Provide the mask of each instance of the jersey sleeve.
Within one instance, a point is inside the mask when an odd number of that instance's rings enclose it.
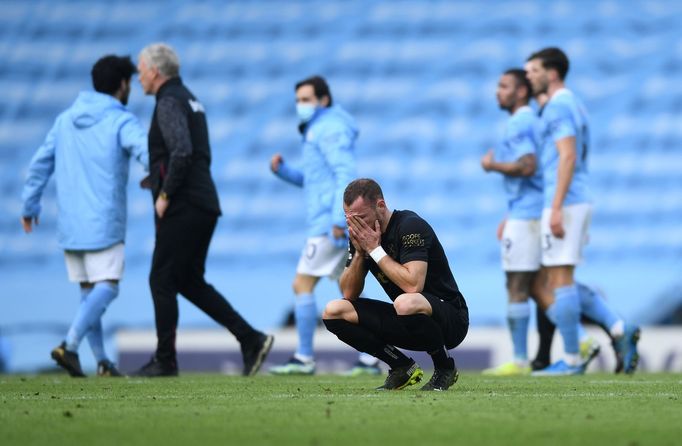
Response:
[[[53,173],[55,168],[55,155],[59,122],[59,117],[46,137],[43,143],[34,155],[29,166],[27,176],[22,193],[22,217],[38,217],[41,211],[40,199],[49,179]]]
[[[119,143],[124,150],[134,159],[140,163],[148,173],[149,169],[148,140],[147,133],[138,120],[134,115],[127,113],[124,117],[121,125],[119,129]]]
[[[412,261],[428,261],[428,252],[430,248],[432,238],[431,235],[431,230],[427,223],[422,219],[418,217],[412,217],[405,220],[401,225],[398,232],[399,239],[398,242],[400,247],[399,251],[400,253],[398,261],[402,264]]]
[[[550,137],[555,142],[567,137],[575,137],[577,134],[576,126],[570,110],[565,104],[553,104],[553,106],[546,109],[546,120]]]
[[[304,176],[303,172],[296,168],[283,161],[275,173],[275,175],[284,180],[294,185],[299,187],[303,187],[304,183]]]

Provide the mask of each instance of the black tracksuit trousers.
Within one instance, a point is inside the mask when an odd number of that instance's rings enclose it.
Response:
[[[242,343],[257,335],[257,331],[247,322],[240,315],[219,292],[204,280],[205,263],[210,243],[217,221],[218,216],[181,201],[172,202],[162,220],[156,217],[156,238],[149,281],[154,304],[157,336],[157,343],[156,359],[163,362],[176,360],[175,340],[179,314],[178,310],[177,293],[181,294],[214,320],[226,328]]]

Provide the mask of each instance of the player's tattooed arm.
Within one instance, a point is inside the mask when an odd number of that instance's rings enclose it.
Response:
[[[525,177],[532,176],[535,172],[537,165],[536,156],[533,154],[526,154],[515,161],[511,162],[499,162],[494,160],[492,151],[489,151],[482,159],[481,164],[484,170],[498,172],[508,176],[519,177]]]
[[[517,160],[518,166],[518,176],[528,177],[534,175],[537,167],[537,162],[535,154],[526,154]]]

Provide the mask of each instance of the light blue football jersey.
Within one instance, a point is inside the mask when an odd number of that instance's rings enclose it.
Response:
[[[572,180],[562,206],[590,202],[590,194],[588,184],[588,157],[590,149],[588,117],[586,109],[581,101],[568,89],[562,88],[555,93],[547,103],[541,113],[541,120],[543,141],[541,151],[541,168],[543,173],[544,191],[544,206],[550,209],[556,191],[559,157],[556,141],[573,136],[576,140],[576,161]]]
[[[502,162],[513,162],[528,154],[536,154],[540,144],[539,121],[535,112],[528,106],[524,106],[515,111],[507,122],[503,138],[495,149],[495,159]],[[504,185],[508,202],[508,218],[515,219],[539,219],[542,213],[543,203],[542,180],[542,172],[538,164],[535,174],[529,177],[517,177],[504,175]]]

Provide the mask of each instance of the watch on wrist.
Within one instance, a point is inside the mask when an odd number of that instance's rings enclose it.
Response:
[[[168,200],[168,196],[166,192],[165,191],[161,191],[159,195],[159,199],[160,198],[167,201]]]

